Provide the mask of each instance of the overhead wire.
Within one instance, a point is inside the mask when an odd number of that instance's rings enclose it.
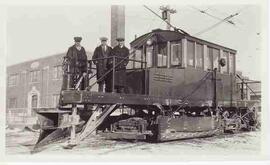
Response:
[[[189,6],[192,8],[199,11],[201,13],[209,16],[213,18],[222,21],[220,20],[224,20],[223,19],[213,15],[207,12],[205,12],[211,8],[207,8],[206,10],[202,10],[193,6]],[[226,23],[233,25],[235,25],[235,23],[230,20],[226,20]]]
[[[199,32],[194,34],[194,36],[197,36],[209,31],[214,28],[218,26],[224,22],[225,21],[226,21],[231,18],[238,15],[240,13],[236,13],[234,14],[229,16],[220,21],[209,27]]]

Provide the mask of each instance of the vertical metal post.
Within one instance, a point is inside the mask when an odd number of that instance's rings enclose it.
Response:
[[[250,100],[249,99],[248,86],[247,88],[248,84],[246,83],[245,82],[246,92],[246,100]]]
[[[115,56],[113,56],[113,64],[112,77],[112,92],[115,93]]]
[[[214,83],[214,88],[213,103],[213,108],[216,109],[217,107],[217,86],[216,88],[217,84],[217,78],[216,74],[217,72],[217,68],[214,68],[213,70],[213,74],[212,79]]]
[[[242,80],[241,85],[241,100],[244,100],[244,82]]]
[[[71,115],[72,119],[71,128],[70,139],[70,143],[71,145],[75,145],[76,143],[76,126],[75,119],[77,115],[77,106],[73,104],[72,107],[72,117]]]
[[[233,104],[233,90],[234,92],[233,87],[234,83],[233,80],[233,76],[231,73],[230,77],[231,81],[230,94],[231,95],[230,98],[230,105],[232,108]]]
[[[148,79],[147,74],[147,50],[146,45],[143,45],[143,51],[142,55],[145,57],[143,63],[144,61],[144,94],[148,94],[147,87],[147,77]]]
[[[70,71],[70,65],[68,61],[67,68],[67,90],[71,90],[73,88],[72,83],[73,79],[72,81],[72,77]]]

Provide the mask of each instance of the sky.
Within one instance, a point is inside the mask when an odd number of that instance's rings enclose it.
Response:
[[[83,36],[82,44],[88,52],[92,52],[99,43],[99,37],[104,36],[110,37],[110,5],[96,5],[94,6],[13,6],[8,8],[7,13],[7,65],[11,65],[55,54],[66,52],[69,46],[73,45],[73,36]],[[248,76],[252,79],[261,80],[262,74],[260,68],[263,55],[261,49],[262,44],[261,39],[261,34],[263,25],[260,6],[252,5],[235,5],[191,6],[169,5],[178,11],[170,17],[173,25],[182,29],[194,36],[212,42],[237,50],[237,55],[236,60],[237,70],[242,71],[244,75]],[[129,46],[129,44],[135,37],[151,31],[153,29],[160,28],[165,29],[166,25],[156,16],[147,10],[141,5],[127,5],[125,8],[125,31],[126,45]],[[231,19],[235,24],[235,26],[224,22],[214,28],[198,36],[197,33],[206,29],[220,21],[194,9],[194,7],[206,11],[210,14],[223,19],[232,14],[239,13],[238,15]],[[149,7],[159,14],[159,6],[150,6]]]

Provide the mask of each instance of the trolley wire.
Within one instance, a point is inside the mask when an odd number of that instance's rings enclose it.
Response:
[[[189,6],[192,8],[200,12],[201,13],[209,16],[220,21],[223,21],[223,19],[219,17],[213,15],[207,12],[206,11],[210,9],[210,7],[205,10],[202,10],[193,6]],[[235,24],[232,20],[226,20],[225,22],[232,25],[236,25]]]
[[[238,15],[239,15],[239,13],[235,13],[235,14],[230,15],[222,20],[207,28],[195,34],[194,33],[195,37],[197,34],[197,36],[209,31],[223,23],[225,21],[227,21],[232,18]]]

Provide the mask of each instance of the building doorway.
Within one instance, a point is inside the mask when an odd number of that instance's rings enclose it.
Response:
[[[32,89],[28,94],[28,110],[27,115],[30,116],[36,116],[35,110],[33,109],[40,107],[40,94],[38,90],[34,87],[32,87]]]
[[[37,108],[38,98],[37,94],[33,94],[35,95],[32,95],[31,101],[31,105],[32,113],[31,111],[32,116],[36,116],[36,114],[34,108]]]

